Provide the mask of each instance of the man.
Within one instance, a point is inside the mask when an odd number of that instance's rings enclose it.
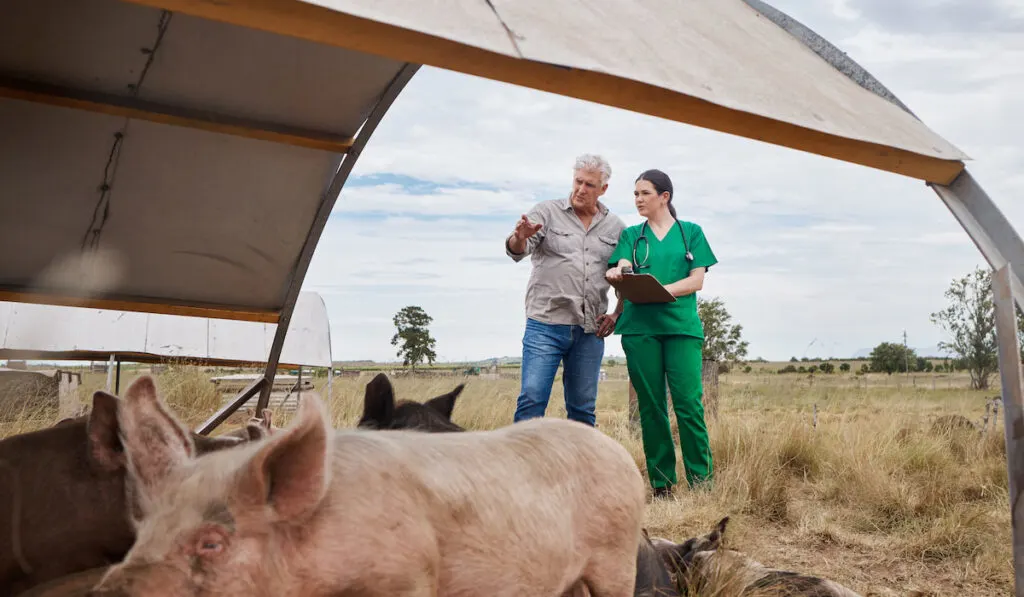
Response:
[[[615,247],[625,223],[598,200],[606,191],[611,172],[608,162],[599,156],[587,154],[576,159],[572,189],[567,198],[542,201],[521,218],[505,242],[506,252],[516,263],[531,254],[532,269],[525,300],[527,319],[523,341],[521,390],[513,422],[544,416],[557,368],[563,363],[563,385],[568,418],[594,426],[599,372],[604,352],[604,338],[613,331],[618,314],[607,314],[609,284],[605,277],[608,259]]]

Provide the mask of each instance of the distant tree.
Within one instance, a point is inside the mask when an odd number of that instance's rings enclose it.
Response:
[[[742,325],[730,323],[731,317],[720,298],[704,299],[698,297],[697,301],[698,313],[703,325],[705,340],[703,350],[703,358],[707,360],[714,360],[723,365],[726,371],[747,355],[748,343],[742,339]]]
[[[993,297],[991,287],[991,270],[976,268],[973,272],[961,278],[953,280],[944,294],[947,300],[947,308],[931,314],[931,321],[941,326],[948,335],[949,341],[941,341],[939,347],[958,356],[970,374],[972,389],[988,390],[990,376],[998,370],[997,346]],[[1018,334],[1020,329],[1020,320],[1018,316]]]
[[[393,320],[398,332],[391,338],[391,344],[399,347],[397,354],[403,359],[403,365],[414,367],[425,360],[431,365],[437,357],[434,351],[435,341],[431,336],[427,326],[432,322],[432,318],[419,306],[407,306],[402,309],[394,316]]]
[[[1020,349],[1020,358],[1023,364],[1024,362],[1024,312],[1021,311],[1020,307],[1015,305],[1017,327],[1018,345]]]
[[[818,367],[821,372],[826,374],[830,374],[834,373],[835,369],[835,365],[829,362],[823,362]]]
[[[890,375],[896,372],[906,372],[909,364],[917,362],[917,357],[913,349],[905,347],[901,344],[887,342],[883,342],[876,346],[872,351],[870,355],[870,370],[876,372],[883,372]]]
[[[922,372],[928,372],[932,371],[934,367],[931,361],[923,357],[917,357],[915,365],[915,371]]]
[[[810,365],[807,369],[808,373],[814,373],[818,370],[818,366],[816,365]]]
[[[746,365],[744,368],[744,373],[751,373],[752,369],[753,368],[749,365]]]
[[[850,371],[851,367],[849,363],[840,363],[839,370],[842,372],[846,372]]]
[[[859,371],[862,374],[870,372],[871,369],[867,363],[863,363]]]

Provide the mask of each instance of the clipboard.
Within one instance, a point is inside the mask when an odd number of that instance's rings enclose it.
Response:
[[[619,293],[622,297],[636,304],[665,303],[675,302],[676,298],[653,276],[649,274],[630,274],[623,274],[622,280],[610,283]]]

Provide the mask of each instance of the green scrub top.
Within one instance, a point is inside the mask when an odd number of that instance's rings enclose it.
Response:
[[[648,225],[644,236],[649,246],[649,252],[646,263],[650,267],[636,272],[653,275],[661,284],[666,285],[687,277],[692,268],[709,267],[717,263],[717,259],[711,249],[700,226],[694,223],[681,221],[689,249],[694,259],[692,263],[686,263],[684,245],[679,226],[673,225],[660,242]],[[672,303],[638,304],[625,300],[623,310],[616,323],[615,333],[623,335],[647,335],[680,334],[704,339],[703,327],[698,315],[696,293],[678,298]],[[615,267],[620,259],[632,260],[633,243],[640,235],[642,223],[624,229],[620,235],[618,243],[609,260],[609,266]],[[645,241],[641,240],[637,246],[637,263],[643,265],[645,253]]]

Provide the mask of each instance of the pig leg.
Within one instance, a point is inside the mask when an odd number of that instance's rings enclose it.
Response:
[[[620,553],[616,551],[605,552],[593,558],[587,568],[580,584],[585,584],[591,597],[633,597],[635,588],[636,560],[635,549],[627,553]],[[587,595],[586,591],[578,594],[574,590],[574,594]]]

